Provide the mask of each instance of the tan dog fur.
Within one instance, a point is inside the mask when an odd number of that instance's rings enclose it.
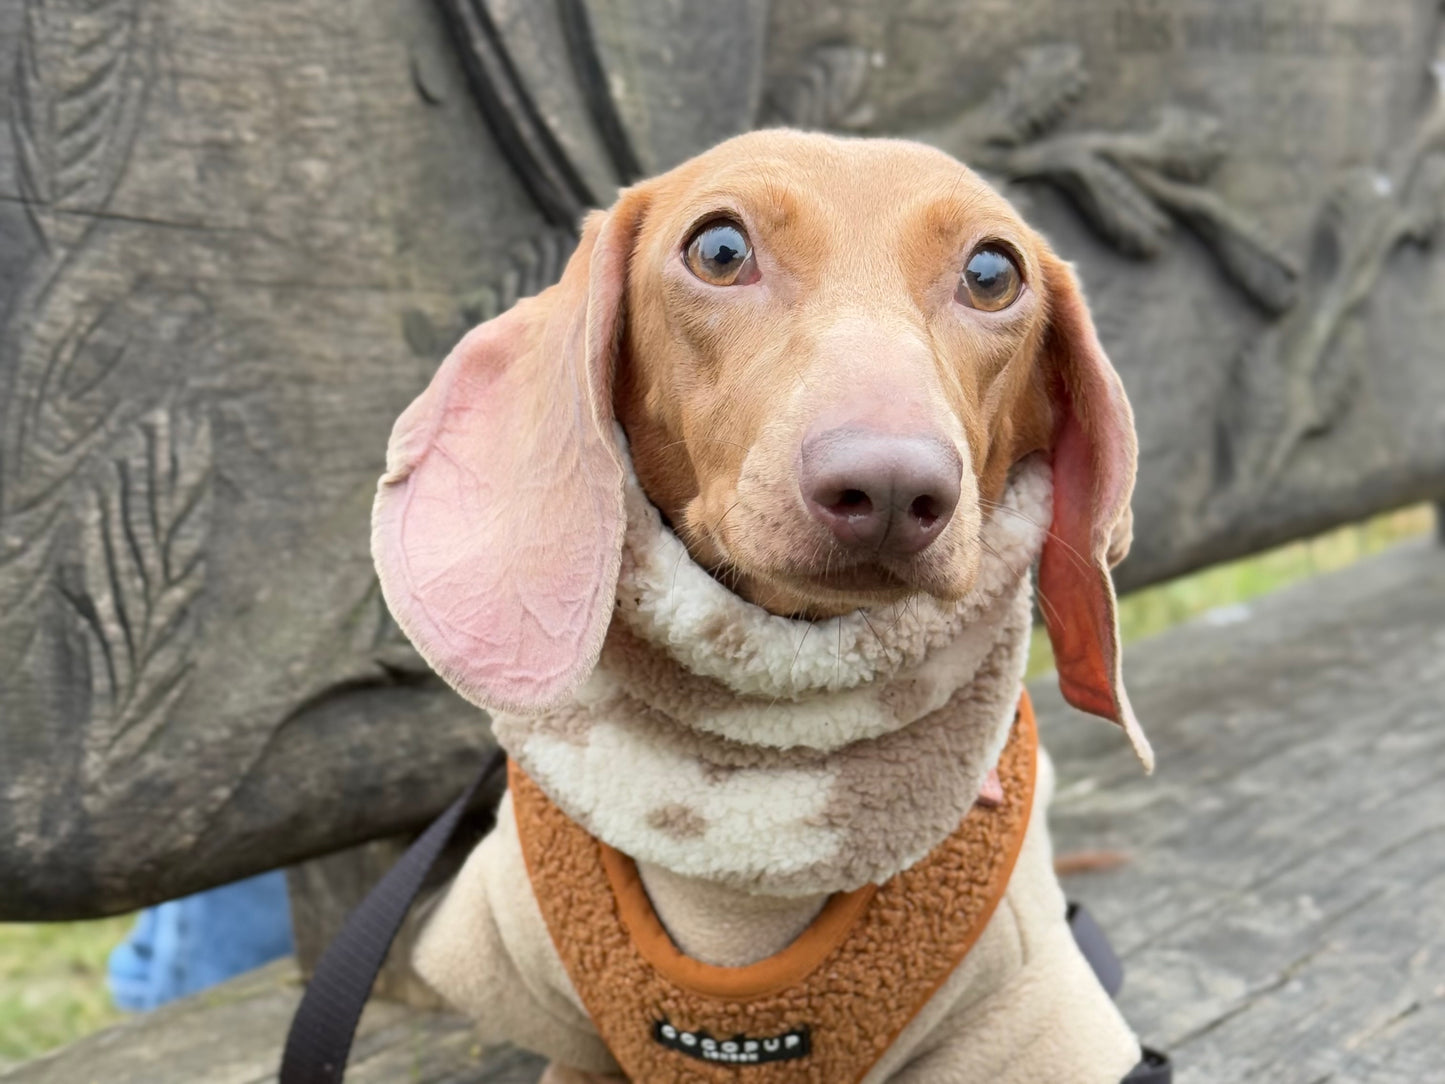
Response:
[[[485,378],[536,391],[521,395],[524,417],[497,470],[525,471],[543,460],[556,461],[554,493],[527,493],[512,525],[493,527],[522,591],[544,580],[555,554],[521,538],[551,507],[605,522],[601,531],[564,544],[597,547],[605,587],[611,540],[613,459],[576,428],[588,408],[600,433],[612,412],[626,431],[638,480],[700,564],[745,598],[774,613],[818,619],[923,593],[954,600],[968,592],[980,564],[979,534],[1017,461],[1040,450],[1054,455],[1055,516],[1039,586],[1069,700],[1126,727],[1146,764],[1150,761],[1120,684],[1113,595],[1106,569],[1127,552],[1135,447],[1127,401],[1100,349],[1072,271],[996,192],[953,158],[918,144],[772,131],[745,135],[624,192],[608,215],[592,217],[562,283],[475,333],[457,351],[463,363],[495,353],[534,359]],[[798,446],[810,425],[866,417],[890,429],[924,429],[951,442],[964,466],[958,509],[936,541],[912,558],[860,557],[839,547],[798,498]],[[397,618],[441,673],[478,704],[524,711],[557,703],[595,661],[609,611],[589,600],[590,626],[564,630],[576,649],[563,676],[466,674],[429,628],[434,615],[393,554],[406,543],[385,494],[417,471],[451,407],[452,385],[476,377],[444,370],[433,387],[399,422],[377,512],[378,566]],[[646,865],[641,873],[657,913],[677,942],[731,965],[746,963],[708,931],[738,909],[728,892]],[[723,216],[745,227],[761,276],[749,286],[712,287],[688,271],[682,250],[699,225]],[[1001,312],[961,306],[953,297],[968,255],[983,241],[1001,242],[1017,254],[1024,285],[1018,300]],[[823,903],[805,897],[768,909],[769,921],[751,929],[748,952],[756,959],[782,948]],[[619,1080],[553,1064],[546,1084]]]
[[[760,132],[706,154],[623,197],[649,206],[634,251],[628,288],[628,327],[615,398],[642,486],[682,535],[698,562],[721,570],[739,593],[771,610],[820,616],[884,602],[918,590],[953,599],[967,590],[978,556],[973,546],[985,501],[997,501],[1011,464],[1050,443],[1052,419],[1043,354],[1048,289],[1069,288],[1068,272],[998,194],[945,155],[916,144],[881,141],[849,144]],[[848,559],[794,501],[796,448],[807,426],[822,414],[857,412],[863,403],[884,404],[900,419],[947,435],[968,467],[959,512],[939,539],[912,566],[888,568],[897,582],[863,574],[848,584]],[[756,287],[712,287],[695,279],[680,259],[681,242],[697,224],[723,212],[746,226],[762,276]],[[984,239],[1005,240],[1024,258],[1025,292],[1006,312],[967,311],[952,300],[963,258]]]

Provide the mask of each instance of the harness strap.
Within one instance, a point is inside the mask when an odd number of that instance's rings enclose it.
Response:
[[[482,784],[505,767],[505,753],[499,749],[493,752],[466,790],[414,842],[353,911],[321,957],[296,1012],[287,1037],[277,1084],[341,1084],[358,1021],[387,953],[427,875]]]

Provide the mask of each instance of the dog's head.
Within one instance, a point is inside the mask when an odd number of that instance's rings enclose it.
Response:
[[[742,136],[622,194],[611,211],[592,215],[560,283],[468,334],[396,425],[376,506],[373,543],[384,593],[398,621],[430,663],[469,699],[488,707],[531,712],[563,701],[592,669],[611,616],[623,529],[623,467],[612,424],[623,423],[640,483],[699,561],[746,598],[775,612],[817,618],[922,593],[957,599],[973,585],[981,559],[980,526],[994,510],[1014,463],[1036,451],[1051,456],[1055,512],[1039,568],[1040,594],[1067,700],[1124,726],[1146,754],[1123,689],[1110,567],[1127,549],[1136,452],[1131,413],[1118,377],[1102,351],[1073,273],[995,191],[948,155],[918,144],[769,131]]]

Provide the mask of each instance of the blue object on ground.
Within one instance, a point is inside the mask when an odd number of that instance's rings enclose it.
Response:
[[[203,989],[294,951],[284,874],[276,871],[143,910],[129,936],[110,953],[107,979],[117,1006],[128,1011],[145,1011]]]

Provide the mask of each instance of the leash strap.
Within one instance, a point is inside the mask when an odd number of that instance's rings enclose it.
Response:
[[[1107,937],[1089,912],[1081,904],[1069,902],[1067,913],[1067,920],[1075,942],[1101,984],[1111,998],[1116,998],[1123,984],[1123,966]]]
[[[353,911],[321,957],[296,1012],[287,1036],[277,1084],[341,1084],[358,1023],[382,964],[425,879],[480,787],[505,766],[506,756],[499,748],[491,755],[466,790],[415,841]],[[1082,905],[1070,903],[1067,918],[1078,946],[1110,997],[1116,996],[1123,983],[1123,967],[1099,925]],[[1122,1084],[1172,1084],[1172,1067],[1167,1057],[1146,1048],[1141,1062],[1125,1078]]]
[[[357,1025],[384,959],[425,879],[482,784],[505,766],[506,755],[499,749],[493,753],[465,791],[413,843],[352,912],[319,961],[296,1012],[287,1037],[277,1084],[341,1084]]]
[[[1078,947],[1108,995],[1114,999],[1122,988],[1124,974],[1122,964],[1107,937],[1092,916],[1081,904],[1069,902],[1067,913],[1067,921]],[[1172,1064],[1167,1056],[1147,1047],[1142,1049],[1143,1059],[1124,1079],[1120,1084],[1172,1084]]]

